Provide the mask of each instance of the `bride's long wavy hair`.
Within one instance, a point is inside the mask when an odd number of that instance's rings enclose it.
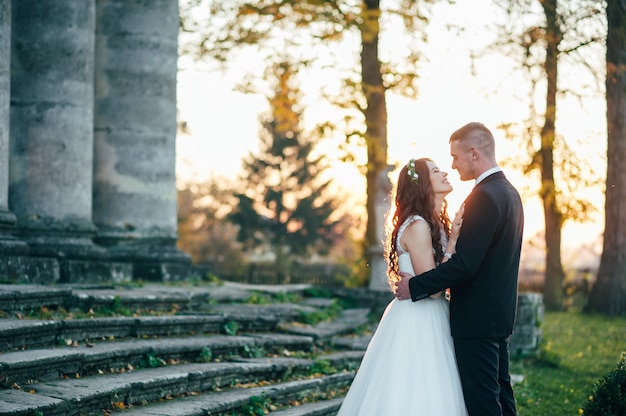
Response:
[[[385,248],[385,256],[388,267],[388,283],[391,289],[395,290],[395,282],[399,281],[398,250],[398,243],[397,238],[399,229],[406,219],[417,214],[424,218],[430,227],[432,245],[435,253],[435,262],[440,263],[443,258],[443,248],[441,244],[441,233],[444,232],[447,239],[450,235],[451,223],[447,211],[447,202],[445,198],[440,212],[436,212],[435,205],[435,195],[430,178],[430,171],[427,164],[428,161],[434,163],[430,158],[421,158],[414,161],[415,171],[419,177],[415,183],[408,172],[407,164],[400,170],[395,188],[392,192],[391,196],[394,203],[387,212]]]

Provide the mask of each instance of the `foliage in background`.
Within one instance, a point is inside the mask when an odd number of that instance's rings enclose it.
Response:
[[[277,77],[274,93],[269,99],[271,112],[262,120],[261,142],[258,153],[249,153],[244,160],[244,176],[240,179],[244,185],[235,195],[239,202],[227,218],[239,226],[237,239],[249,249],[260,246],[269,248],[274,255],[276,270],[288,273],[294,256],[326,255],[330,250],[331,244],[338,234],[336,228],[338,222],[334,215],[338,202],[329,195],[327,190],[331,180],[323,179],[328,162],[324,156],[315,153],[315,142],[301,127],[301,115],[299,105],[301,92],[293,77],[295,69],[289,62],[280,62],[270,72]]]
[[[602,2],[595,0],[495,0],[504,12],[504,17],[496,29],[497,39],[488,49],[504,54],[515,62],[515,72],[524,75],[527,88],[517,88],[525,96],[516,97],[528,105],[528,118],[521,122],[516,120],[503,122],[502,127],[510,137],[521,138],[520,149],[526,149],[527,156],[519,155],[510,163],[528,175],[535,173],[538,179],[533,193],[539,197],[543,205],[545,229],[545,275],[543,291],[546,310],[560,310],[562,303],[562,287],[565,276],[561,256],[561,234],[564,223],[569,220],[581,222],[588,220],[595,210],[586,193],[600,184],[600,172],[594,172],[588,154],[578,154],[572,150],[575,139],[559,133],[557,119],[560,104],[564,98],[591,95],[601,96],[600,82],[601,68],[593,57],[600,57],[606,28]],[[576,71],[576,76],[567,78],[567,71]],[[597,148],[586,142],[586,147]]]
[[[244,1],[181,0],[181,54],[202,60],[206,58],[227,68],[245,63],[250,72],[242,77],[242,90],[261,91],[266,83],[266,70],[287,53],[292,61],[303,63],[297,74],[304,79],[315,70],[324,75],[318,94],[302,105],[318,104],[323,100],[336,107],[338,117],[318,126],[320,137],[341,137],[342,160],[360,165],[366,177],[367,212],[364,247],[359,252],[378,244],[376,232],[382,227],[375,220],[377,182],[386,169],[387,121],[385,94],[390,90],[414,98],[417,94],[416,81],[419,75],[420,50],[426,40],[425,30],[433,0],[361,1],[278,0]],[[543,235],[546,253],[544,298],[548,309],[561,309],[563,271],[561,253],[561,232],[563,224],[568,219],[583,220],[593,213],[587,194],[598,181],[601,174],[585,164],[601,147],[594,143],[588,152],[577,153],[572,150],[575,138],[560,134],[558,100],[573,96],[585,105],[600,93],[597,83],[604,71],[602,39],[606,31],[604,7],[623,12],[622,2],[590,0],[493,0],[503,6],[503,31],[492,31],[499,41],[488,49],[518,60],[511,75],[525,73],[528,84],[519,84],[511,101],[523,98],[529,105],[528,117],[522,121],[504,121],[501,127],[514,136],[526,138],[528,158],[517,158],[538,181],[536,192],[543,202],[546,231]],[[623,116],[620,112],[623,89],[623,63],[614,59],[608,65],[607,92],[618,111],[610,111],[608,188],[606,215],[608,225],[601,271],[590,302],[590,310],[613,314],[623,312],[626,304],[624,254],[624,216],[620,215],[619,202],[625,198],[621,189],[626,182],[620,162],[623,158]],[[622,49],[621,28],[614,26],[613,49],[607,41],[607,56]],[[358,158],[359,154],[347,150],[355,144],[365,151],[364,162]],[[385,36],[396,29],[403,37]],[[614,25],[625,20],[615,13]],[[519,81],[518,76],[507,76],[507,80]],[[501,89],[502,83],[495,82],[494,90]],[[353,282],[363,283],[359,275]],[[403,40],[385,43],[391,38]],[[366,267],[354,267],[362,273]]]
[[[270,68],[288,52],[290,62],[301,62],[304,76],[309,68],[315,67],[325,74],[325,84],[320,86],[319,98],[335,107],[338,117],[321,123],[318,130],[326,136],[343,138],[340,148],[343,152],[342,160],[353,163],[356,159],[352,149],[355,143],[365,151],[367,161],[360,166],[365,175],[366,182],[367,212],[364,248],[379,247],[378,233],[383,227],[376,216],[381,175],[387,175],[387,114],[386,91],[394,91],[405,96],[415,97],[417,93],[416,80],[419,74],[420,50],[426,40],[425,30],[431,5],[436,0],[399,0],[395,2],[385,2],[382,9],[380,0],[356,2],[344,0],[286,0],[213,2],[209,0],[184,0],[181,4],[182,53],[219,62],[226,68],[237,56],[256,57],[261,67]],[[253,75],[247,79],[247,90],[258,90],[264,79],[259,73],[257,65],[248,65]],[[379,42],[385,32],[402,33],[401,37],[383,44]],[[362,250],[365,257],[371,257],[370,250]]]
[[[210,264],[212,273],[222,278],[244,275],[246,268],[246,263],[242,246],[236,239],[237,231],[235,225],[225,219],[235,203],[229,181],[222,177],[214,177],[202,183],[188,183],[185,188],[178,190],[178,247],[191,255],[194,264]]]
[[[592,315],[576,312],[546,312],[542,326],[543,339],[540,355],[536,358],[527,358],[511,360],[511,373],[523,375],[524,380],[514,386],[519,416],[574,415],[581,414],[583,405],[593,393],[596,383],[606,374],[614,368],[622,353],[626,348],[626,318],[620,317],[611,318],[600,315]]]
[[[243,185],[235,185],[231,179],[220,176],[211,176],[203,182],[192,182],[184,184],[178,191],[178,247],[191,255],[193,264],[209,265],[211,277],[228,280],[245,281],[252,272],[250,258],[263,252],[264,248],[260,246],[248,251],[244,250],[244,245],[237,240],[238,226],[227,219],[227,215],[232,212],[238,202],[233,193],[233,189],[239,188]],[[327,263],[347,266],[352,271],[345,276],[341,276],[348,286],[363,286],[367,281],[362,275],[365,268],[359,260],[362,256],[361,245],[358,239],[358,230],[362,228],[360,218],[356,217],[350,212],[343,211],[336,212],[335,230],[329,237],[332,250],[324,259],[320,259]]]

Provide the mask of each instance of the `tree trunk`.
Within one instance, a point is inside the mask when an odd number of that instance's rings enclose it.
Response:
[[[606,42],[606,65],[607,69],[606,82],[608,140],[607,153],[607,166],[604,243],[597,279],[592,289],[586,311],[614,315],[626,314],[626,133],[626,53],[626,8],[621,0],[607,0],[607,10],[608,31]]]
[[[559,25],[556,4],[556,0],[542,1],[547,24],[547,39],[545,69],[547,80],[546,109],[544,124],[541,133],[541,165],[542,185],[540,191],[544,209],[546,253],[545,276],[545,282],[543,291],[544,305],[547,310],[560,310],[562,306],[562,286],[564,275],[561,260],[561,234],[563,219],[557,203],[554,175],[554,158],[555,126],[558,62],[558,46],[562,37]]]
[[[378,222],[377,205],[383,202],[377,199],[380,173],[385,174],[387,169],[387,116],[385,90],[382,79],[381,66],[378,54],[379,26],[380,9],[378,0],[367,0],[362,13],[363,21],[361,28],[362,45],[361,58],[362,86],[367,105],[364,111],[366,127],[365,137],[367,145],[367,211],[366,246],[367,260],[370,267],[382,253],[372,249],[381,246],[378,236],[383,224]]]

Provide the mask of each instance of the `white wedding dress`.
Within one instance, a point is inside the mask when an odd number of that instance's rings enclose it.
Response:
[[[467,416],[458,373],[449,323],[449,304],[443,295],[438,298],[427,298],[416,302],[393,299],[386,308],[366,351],[356,375],[336,416]],[[414,273],[408,253],[399,248],[399,270]],[[398,232],[398,241],[408,225],[413,221],[424,219],[418,215],[407,219]]]

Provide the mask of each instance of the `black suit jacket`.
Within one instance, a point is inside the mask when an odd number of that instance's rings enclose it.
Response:
[[[514,326],[517,306],[517,286],[524,220],[523,209],[519,193],[506,178],[503,172],[496,172],[477,184],[465,201],[465,206],[463,223],[456,247],[456,253],[446,262],[434,269],[411,278],[409,284],[412,300],[416,301],[447,288],[451,289],[450,318],[452,336],[457,338],[500,337],[511,335]]]

